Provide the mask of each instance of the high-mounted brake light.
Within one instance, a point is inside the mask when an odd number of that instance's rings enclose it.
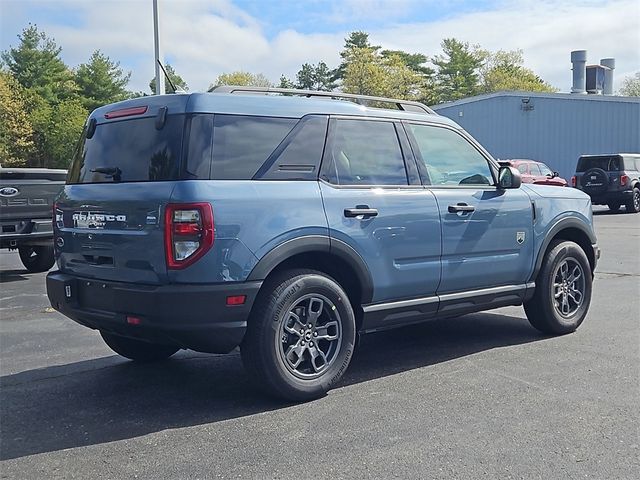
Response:
[[[623,174],[623,175],[620,176],[620,184],[621,186],[625,186],[629,180],[629,178],[628,176]]]
[[[577,178],[576,176],[572,176],[571,179],[571,185],[572,187],[576,187],[577,185]]]
[[[164,230],[165,236],[165,246],[167,265],[168,269],[182,269],[192,264],[200,258],[212,247],[214,240],[214,223],[212,206],[208,203],[188,203],[184,204],[170,204],[166,205]]]
[[[108,112],[104,115],[106,119],[111,119],[125,117],[130,116],[141,115],[147,112],[147,106],[141,106],[137,107],[133,107],[115,110]]]

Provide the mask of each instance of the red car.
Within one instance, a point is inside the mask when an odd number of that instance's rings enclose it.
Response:
[[[523,183],[528,183],[559,186],[567,186],[568,184],[564,178],[560,177],[558,172],[552,171],[546,164],[532,160],[518,159],[516,160],[510,160],[510,164],[520,171]]]

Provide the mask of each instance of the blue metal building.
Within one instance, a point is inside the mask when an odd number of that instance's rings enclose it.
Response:
[[[491,94],[476,96],[432,107],[438,114],[451,118],[476,138],[497,159],[531,159],[544,162],[568,180],[573,175],[578,157],[583,154],[597,154],[621,152],[640,152],[640,98],[581,94],[560,94],[513,92],[499,92]]]

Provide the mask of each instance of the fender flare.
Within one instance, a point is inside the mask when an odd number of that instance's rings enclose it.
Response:
[[[586,235],[593,246],[598,242],[595,235],[588,225],[584,222],[576,218],[563,218],[556,222],[549,230],[545,236],[540,249],[537,255],[534,271],[530,278],[530,281],[534,281],[540,271],[545,254],[549,245],[553,239],[560,231],[571,228],[579,230]],[[590,256],[588,252],[586,256]]]
[[[357,276],[361,289],[362,296],[361,300],[363,304],[371,303],[373,296],[373,283],[371,274],[365,262],[356,250],[343,241],[321,235],[310,235],[292,239],[284,242],[273,248],[260,259],[247,278],[247,281],[263,280],[279,265],[284,261],[293,256],[304,253],[312,253],[317,252],[331,254],[341,259],[351,267]]]

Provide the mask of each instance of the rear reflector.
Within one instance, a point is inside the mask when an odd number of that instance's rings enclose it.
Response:
[[[572,176],[571,179],[571,183],[572,187],[576,187],[577,183],[577,178],[576,176]]]
[[[621,175],[620,178],[620,184],[621,186],[625,186],[629,180],[629,177],[626,175]]]
[[[147,112],[147,106],[142,106],[138,107],[133,107],[122,109],[112,111],[108,112],[104,115],[106,119],[111,119],[139,115],[143,114]]]
[[[238,295],[234,296],[228,296],[226,299],[226,305],[229,306],[235,306],[242,305],[245,303],[246,299],[246,295]]]
[[[142,321],[140,318],[132,316],[127,316],[126,319],[127,323],[131,325],[139,325],[143,322]]]

